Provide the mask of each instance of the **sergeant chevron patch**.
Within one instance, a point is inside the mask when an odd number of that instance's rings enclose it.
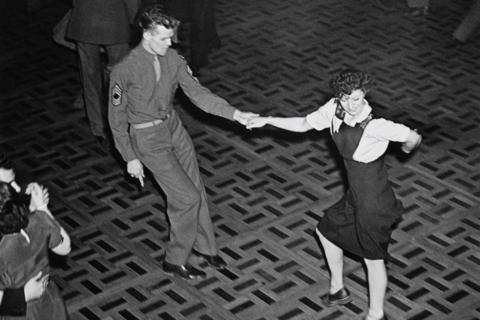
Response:
[[[112,88],[111,95],[111,102],[113,106],[117,106],[121,104],[122,98],[122,90],[120,86],[116,83]]]

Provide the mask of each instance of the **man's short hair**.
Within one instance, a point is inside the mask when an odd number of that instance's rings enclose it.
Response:
[[[145,7],[141,12],[139,16],[139,26],[145,31],[153,31],[156,27],[158,25],[162,26],[168,29],[174,29],[179,25],[179,21],[171,16],[167,14],[163,6],[159,4],[149,6]]]

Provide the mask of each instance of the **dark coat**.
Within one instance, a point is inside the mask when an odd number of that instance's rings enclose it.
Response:
[[[66,38],[85,43],[110,45],[108,44],[128,43],[131,39],[131,26],[140,4],[140,0],[74,0],[71,17],[69,23],[66,34]]]

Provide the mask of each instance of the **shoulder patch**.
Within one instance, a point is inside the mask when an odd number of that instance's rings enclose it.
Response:
[[[122,100],[122,96],[123,92],[122,88],[117,84],[119,83],[114,83],[116,84],[112,87],[111,94],[111,102],[113,106],[117,106],[121,104]]]

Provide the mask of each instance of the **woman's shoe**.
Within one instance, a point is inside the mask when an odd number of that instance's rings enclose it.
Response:
[[[351,297],[349,292],[346,288],[342,288],[333,294],[328,293],[322,297],[322,302],[323,302],[325,306],[330,307],[337,305],[343,305],[348,303],[351,301]]]

